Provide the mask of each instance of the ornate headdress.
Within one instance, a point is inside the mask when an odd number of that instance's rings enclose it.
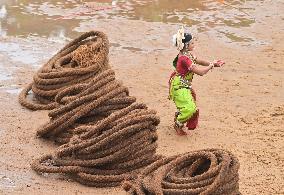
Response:
[[[174,46],[176,46],[179,51],[183,49],[184,48],[184,44],[191,41],[192,39],[192,35],[189,33],[185,33],[184,30],[184,26],[182,26],[174,36],[173,34],[173,42]]]

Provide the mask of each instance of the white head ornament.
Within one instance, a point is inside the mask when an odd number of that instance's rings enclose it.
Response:
[[[182,26],[174,36],[173,34],[173,42],[175,46],[176,46],[179,51],[183,49],[184,45],[185,44],[181,41],[185,38],[184,35],[184,26]]]

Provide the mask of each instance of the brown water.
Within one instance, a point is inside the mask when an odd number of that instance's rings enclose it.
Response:
[[[260,24],[263,17],[270,17],[274,15],[284,18],[282,9],[284,2],[280,0],[273,1],[273,12],[271,12],[270,7],[265,8],[263,4],[267,5],[268,0],[227,0],[223,1],[217,0],[115,0],[100,0],[94,1],[68,0],[65,1],[53,0],[46,1],[42,0],[0,0],[0,59],[5,62],[0,62],[0,81],[5,81],[11,79],[13,73],[19,66],[27,64],[36,68],[40,67],[42,63],[50,57],[68,41],[77,36],[83,31],[91,29],[86,29],[82,26],[92,26],[91,30],[97,27],[93,23],[99,24],[102,19],[106,25],[108,21],[117,21],[122,20],[127,21],[140,20],[148,22],[158,22],[176,26],[182,24],[195,33],[205,33],[226,43],[243,47],[247,49],[248,46],[253,47],[268,44],[269,39],[259,39],[256,35],[257,33],[253,30],[255,25]],[[111,46],[120,50],[126,49],[132,52],[142,52],[143,50],[135,45],[131,45],[128,40],[131,33],[127,33],[128,39],[123,40],[118,43],[111,43]],[[154,35],[147,35],[153,40],[158,40]],[[129,26],[130,31],[135,33],[135,29]],[[159,23],[156,23],[156,30]]]
[[[150,22],[176,23],[183,24],[196,29],[200,32],[213,30],[221,36],[225,35],[230,41],[241,42],[245,42],[254,41],[254,39],[243,35],[239,35],[240,28],[249,27],[255,23],[255,18],[246,12],[252,11],[262,2],[258,0],[229,0],[222,3],[217,0],[180,0],[176,1],[170,0],[118,0],[114,1],[108,0],[84,1],[89,3],[87,8],[86,3],[76,0],[68,0],[64,2],[56,0],[45,1],[41,0],[34,1],[28,0],[0,0],[1,11],[0,16],[1,20],[0,29],[0,35],[5,36],[20,36],[24,37],[31,36],[36,36],[65,39],[67,37],[74,38],[77,34],[75,28],[79,26],[81,22],[93,19],[113,19],[122,18],[132,20],[142,20]]]

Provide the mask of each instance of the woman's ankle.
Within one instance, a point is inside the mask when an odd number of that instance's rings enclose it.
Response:
[[[184,124],[177,121],[176,121],[174,125],[174,128],[177,134],[182,136],[183,135],[187,135],[185,131],[183,130]]]

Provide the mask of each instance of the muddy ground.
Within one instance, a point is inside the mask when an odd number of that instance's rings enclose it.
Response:
[[[258,15],[259,22],[245,32],[253,34],[256,39],[262,41],[249,44],[241,42],[233,42],[229,43],[209,32],[199,33],[195,54],[199,57],[210,60],[220,58],[227,62],[224,67],[214,69],[202,77],[195,76],[193,85],[197,94],[200,117],[199,127],[187,137],[180,137],[175,134],[173,127],[174,104],[167,99],[168,95],[167,81],[172,69],[171,62],[177,52],[171,45],[171,35],[176,32],[178,25],[125,19],[104,19],[91,21],[81,24],[79,31],[100,30],[106,32],[111,42],[110,57],[111,66],[116,72],[117,79],[123,81],[124,85],[129,87],[130,94],[137,97],[138,101],[146,103],[151,108],[156,110],[162,121],[158,127],[159,140],[158,153],[168,156],[193,150],[209,148],[222,148],[232,151],[238,158],[241,165],[239,172],[240,176],[240,191],[244,194],[284,194],[284,152],[284,85],[284,70],[283,18],[275,13],[268,17]],[[60,42],[39,37],[32,37],[26,38],[6,36],[1,38],[0,65],[1,74],[0,99],[0,194],[126,194],[121,188],[99,189],[83,186],[61,175],[54,175],[50,174],[38,175],[29,167],[32,160],[44,154],[52,152],[56,147],[54,143],[36,137],[35,133],[38,127],[48,121],[47,111],[31,111],[19,105],[17,97],[20,90],[30,82],[36,70],[67,42]],[[269,10],[268,4],[259,10],[265,11]]]

